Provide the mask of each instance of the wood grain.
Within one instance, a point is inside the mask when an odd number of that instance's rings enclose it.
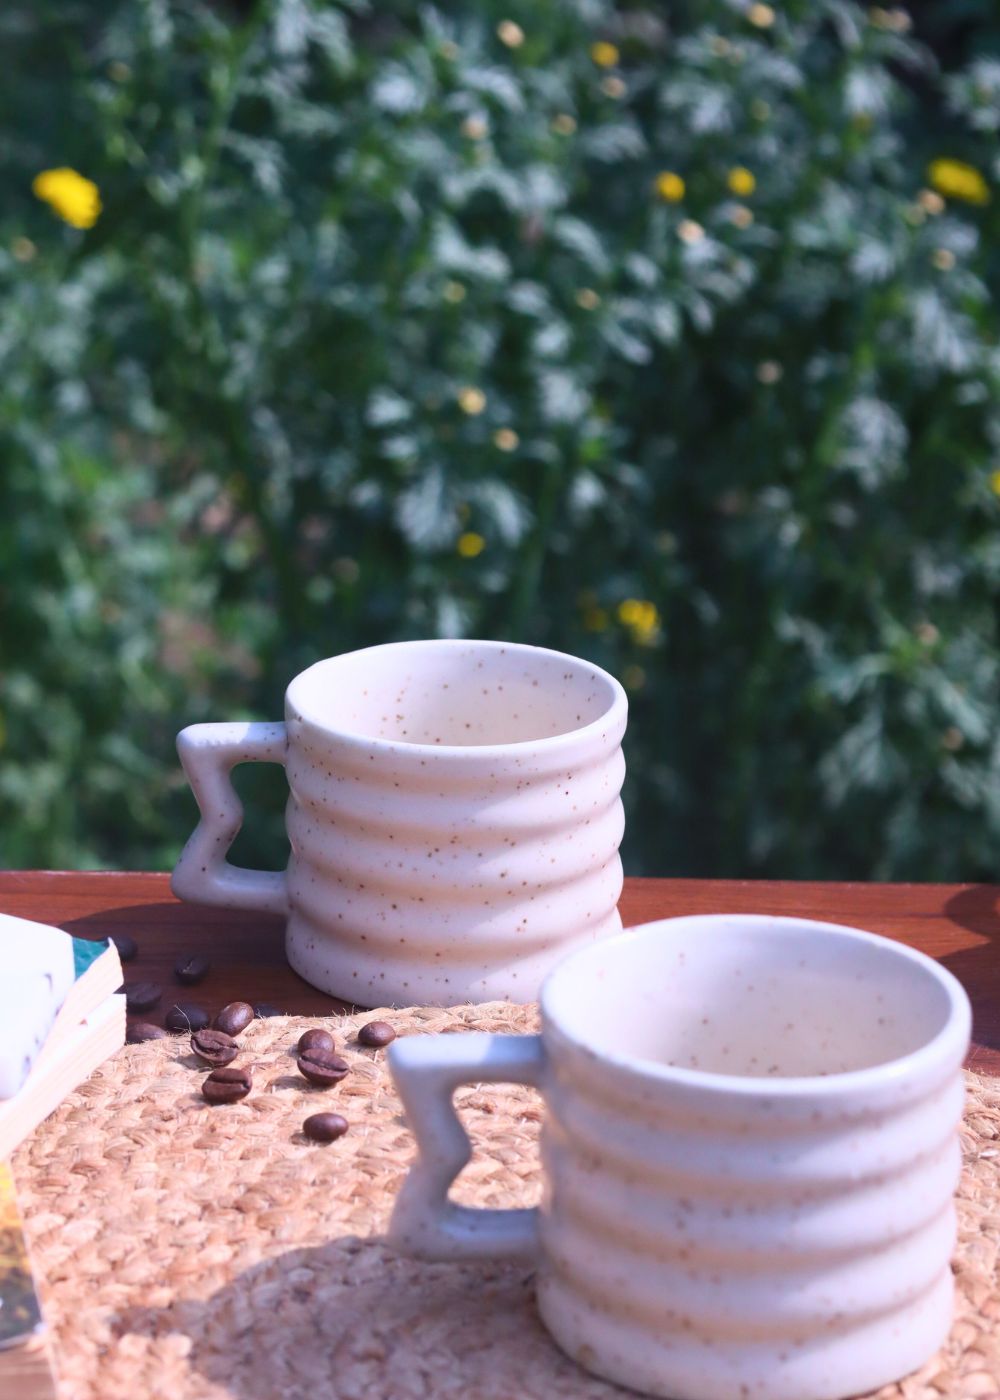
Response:
[[[130,933],[139,945],[139,955],[125,968],[126,981],[154,980],[165,989],[161,1006],[143,1018],[159,1020],[174,1000],[188,1001],[212,1011],[232,999],[272,1003],[287,1014],[320,1014],[344,1008],[293,974],[283,957],[280,919],[179,903],[170,895],[167,875],[155,873],[90,872],[0,872],[0,907],[2,911],[59,925],[79,936],[103,937],[117,931]],[[894,938],[941,960],[966,987],[974,1008],[974,1045],[967,1065],[980,1073],[1000,1074],[1000,885],[878,884],[628,879],[620,906],[625,926],[679,914],[738,912],[784,913],[858,926]],[[172,969],[181,954],[204,952],[214,963],[208,978],[196,988],[184,988],[174,980]]]

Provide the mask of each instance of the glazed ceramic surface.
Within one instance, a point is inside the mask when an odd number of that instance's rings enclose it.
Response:
[[[956,979],[929,958],[875,935],[827,924],[759,916],[710,916],[660,921],[570,956],[547,980],[542,991],[543,1032],[539,1037],[463,1035],[405,1039],[391,1048],[393,1070],[422,1153],[402,1188],[390,1231],[400,1248],[433,1258],[512,1257],[537,1260],[540,1315],[561,1347],[591,1371],[638,1390],[677,1400],[834,1400],[875,1389],[919,1367],[943,1343],[951,1322],[955,1190],[961,1165],[957,1135],[963,1099],[962,1062],[970,1039],[970,1004]],[[447,1202],[449,1183],[468,1158],[469,1145],[449,1103],[455,1086],[472,1080],[537,1084],[545,1099],[543,1203],[539,1211],[479,1212]]]
[[[205,724],[188,727],[178,738],[179,753],[203,816],[174,870],[172,889],[185,900],[287,913],[286,953],[293,968],[314,986],[352,1002],[381,1005],[536,999],[543,976],[567,950],[620,931],[623,755],[627,702],[618,681],[589,663],[549,650],[492,642],[436,641],[385,645],[321,661],[290,682],[284,724]],[[224,859],[243,817],[228,774],[245,760],[285,763],[290,793],[285,817],[292,851],[286,872],[269,874],[235,868]]]

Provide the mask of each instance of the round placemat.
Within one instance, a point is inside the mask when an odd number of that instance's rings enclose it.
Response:
[[[589,1376],[559,1352],[536,1318],[531,1269],[518,1265],[426,1263],[397,1256],[383,1240],[395,1194],[414,1152],[382,1051],[363,1049],[354,1040],[358,1026],[381,1015],[401,1034],[474,1030],[524,1032],[536,1029],[536,1008],[496,1005],[413,1009],[324,1019],[276,1018],[256,1022],[243,1036],[241,1063],[254,1069],[254,1093],[241,1103],[210,1108],[199,1093],[201,1074],[182,1037],[126,1047],[86,1082],[18,1148],[13,1167],[47,1317],[53,1331],[62,1400],[469,1400],[602,1400],[627,1393]],[[970,1075],[963,1139],[966,1167],[959,1194],[958,1308],[948,1346],[917,1375],[879,1392],[880,1400],[1000,1397],[1000,1081]],[[534,1204],[540,1191],[537,1140],[542,1105],[530,1088],[491,1085],[460,1090],[455,1098],[475,1145],[474,1157],[455,1187],[456,1199],[483,1207]],[[303,1029],[322,1024],[333,1033],[352,1070],[334,1090],[312,1088],[298,1075],[292,1050]],[[351,1122],[347,1136],[327,1146],[310,1143],[300,1131],[305,1116],[324,1109],[339,1111]]]

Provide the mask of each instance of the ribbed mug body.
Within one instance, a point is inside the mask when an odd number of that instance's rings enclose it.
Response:
[[[543,991],[546,1107],[538,1298],[542,1318],[561,1347],[590,1370],[639,1391],[680,1400],[831,1400],[871,1391],[921,1366],[945,1340],[951,1321],[955,1191],[961,1167],[957,1134],[964,1092],[961,1064],[968,1037],[968,1002],[943,970],[941,988],[884,941],[846,929],[839,940],[817,938],[814,958],[805,922],[786,919],[788,954],[754,958],[753,940],[768,932],[766,918],[671,920],[648,928],[644,947],[622,941],[569,963]],[[799,1080],[757,1056],[760,1049],[789,1064],[830,1062],[831,1069]],[[781,1074],[770,1083],[717,1073],[729,1049],[742,1058],[742,1074]],[[665,1065],[642,1064],[643,1054],[672,1039],[679,1054]],[[809,1006],[784,998],[798,971]],[[878,1058],[893,1044],[916,1052],[881,1065]],[[711,1074],[692,1068],[714,1055]]]
[[[609,677],[584,663],[537,649],[474,643],[427,643],[373,649],[398,654],[390,677],[375,677],[370,709],[358,681],[356,713],[338,713],[332,723],[317,720],[315,696],[293,683],[286,698],[288,801],[285,818],[292,850],[287,873],[289,962],[308,982],[348,1001],[380,1005],[535,999],[543,976],[569,949],[620,931],[621,862],[624,705]],[[447,664],[427,672],[421,651],[444,649]]]

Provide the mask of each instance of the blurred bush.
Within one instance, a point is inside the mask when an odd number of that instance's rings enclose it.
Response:
[[[345,3],[293,0],[230,7],[142,0],[114,6],[11,0],[0,15],[7,62],[4,212],[0,216],[0,721],[0,852],[6,865],[170,866],[193,820],[172,750],[174,730],[197,719],[279,715],[284,682],[319,655],[420,634],[514,637],[583,654],[620,675],[630,692],[627,868],[648,873],[882,878],[995,878],[1000,851],[997,723],[1000,442],[997,333],[1000,26],[987,8],[938,63],[901,11],[834,1],[614,5],[608,0]],[[242,840],[245,859],[278,863],[280,813],[270,810]],[[35,177],[67,166],[98,185],[102,211],[81,194]]]

